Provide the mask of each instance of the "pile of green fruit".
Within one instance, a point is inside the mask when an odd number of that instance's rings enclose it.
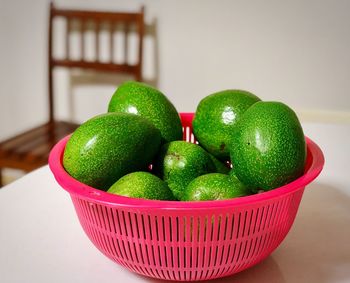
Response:
[[[120,85],[112,97],[108,107],[108,113],[96,116],[82,124],[71,136],[67,142],[63,158],[63,164],[66,171],[74,178],[97,189],[124,196],[145,199],[190,201],[219,200],[245,196],[261,191],[267,191],[281,186],[290,182],[303,174],[306,157],[306,145],[302,128],[294,111],[281,102],[264,102],[252,93],[240,90],[226,90],[209,95],[200,101],[193,120],[193,132],[198,144],[183,141],[183,130],[180,117],[174,106],[163,93],[152,87],[142,83],[130,81]]]

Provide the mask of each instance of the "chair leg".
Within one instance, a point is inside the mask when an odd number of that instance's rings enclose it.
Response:
[[[0,168],[0,189],[3,185],[3,179],[2,176],[3,178],[2,173],[2,168]]]

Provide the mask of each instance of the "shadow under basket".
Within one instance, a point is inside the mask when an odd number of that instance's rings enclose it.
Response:
[[[68,137],[65,137],[52,149],[49,159],[49,165],[57,181],[63,189],[69,192],[82,227],[93,244],[110,259],[134,272],[154,278],[183,281],[206,280],[232,275],[256,264],[265,258],[278,247],[289,231],[293,223],[306,185],[315,179],[323,169],[324,159],[321,149],[307,137],[307,160],[304,175],[289,184],[268,192],[229,200],[197,202],[161,201],[129,198],[111,194],[92,188],[72,178],[62,167],[62,157]],[[193,113],[182,113],[181,117],[184,129],[184,140],[194,142],[192,131]]]

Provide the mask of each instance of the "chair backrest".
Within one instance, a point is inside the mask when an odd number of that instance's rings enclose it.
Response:
[[[53,77],[53,68],[58,67],[88,69],[103,72],[113,72],[133,75],[137,81],[142,81],[142,58],[144,26],[144,7],[142,7],[140,12],[136,13],[75,10],[59,9],[50,3],[49,27],[48,46],[48,62],[49,68],[48,72],[49,102],[49,121],[53,123],[54,119]],[[66,22],[66,33],[65,58],[54,58],[53,51],[53,23],[55,18],[63,18]],[[70,55],[70,34],[72,30],[72,22],[79,23],[80,51],[80,60],[72,59]],[[124,59],[122,63],[117,63],[113,60],[116,49],[114,38],[114,34],[116,26],[122,24],[124,36],[123,57]],[[100,55],[100,42],[99,35],[103,24],[108,26],[109,42],[109,61],[101,60]],[[93,31],[95,35],[94,45],[95,55],[95,61],[86,60],[85,52],[86,48],[84,37],[85,31],[93,26]],[[128,34],[131,30],[137,34],[137,62],[132,64],[128,64],[128,51],[130,47],[128,43]]]

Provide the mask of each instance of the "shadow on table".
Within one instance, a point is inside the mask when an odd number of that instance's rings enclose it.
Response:
[[[285,281],[283,277],[280,269],[276,261],[271,256],[266,259],[260,263],[248,269],[234,275],[209,281],[215,283],[224,283],[228,282],[233,283],[252,283],[256,282],[263,283],[284,283]]]
[[[293,282],[303,283],[304,282],[350,282],[350,196],[341,191],[340,189],[328,184],[324,184],[315,182],[306,188],[295,223],[284,243],[273,255],[276,261],[280,264],[283,274],[288,274],[288,278]]]
[[[234,275],[226,277],[208,281],[203,281],[201,282],[220,283],[252,283],[256,282],[263,283],[284,283],[285,281],[280,270],[278,265],[274,259],[271,256],[266,259],[260,263],[248,269]],[[148,278],[143,277],[144,281],[142,282],[163,283],[168,283],[172,281],[163,280]]]

